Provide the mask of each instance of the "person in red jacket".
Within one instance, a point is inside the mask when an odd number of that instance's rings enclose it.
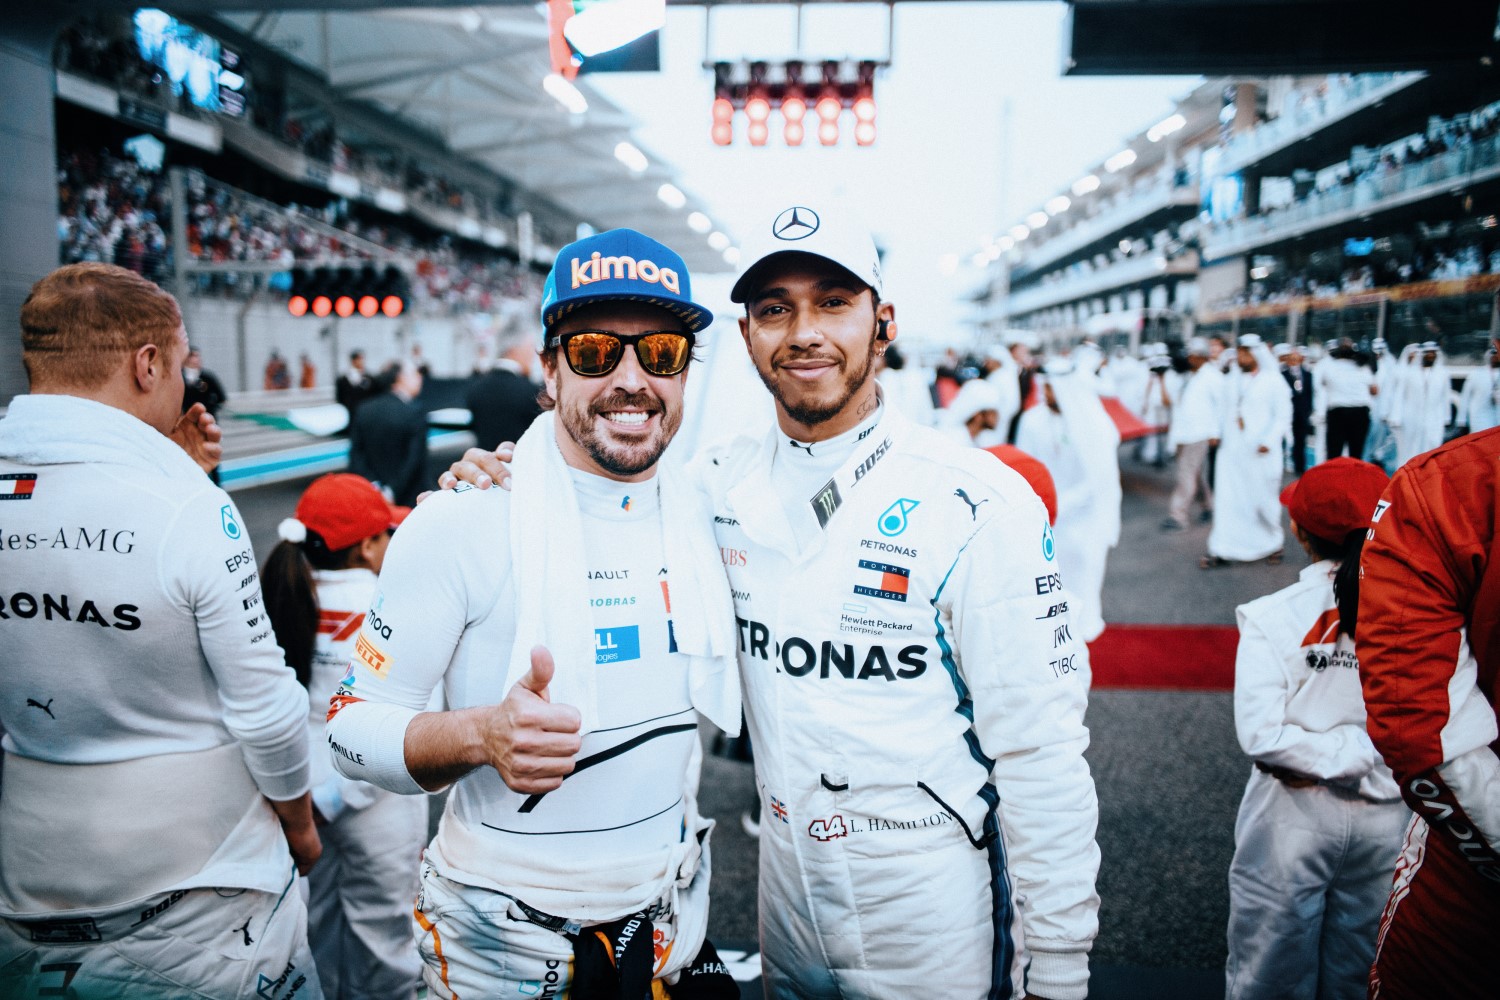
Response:
[[[1382,918],[1368,995],[1379,1000],[1413,997],[1493,998],[1500,987],[1500,950],[1494,947],[1495,929],[1500,926],[1500,765],[1495,683],[1500,665],[1500,540],[1497,536],[1497,495],[1500,490],[1500,430],[1465,436],[1411,461],[1397,472],[1376,508],[1363,556],[1357,651],[1371,739],[1392,770],[1405,800],[1416,813],[1396,866],[1393,890]]]

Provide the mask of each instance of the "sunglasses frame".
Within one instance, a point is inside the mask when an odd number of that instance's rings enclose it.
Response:
[[[624,356],[627,347],[634,349],[637,362],[646,374],[656,377],[669,378],[681,374],[692,360],[692,353],[696,340],[694,333],[681,330],[655,330],[634,334],[625,334],[603,329],[586,329],[548,336],[547,350],[562,348],[562,355],[569,369],[576,375],[587,378],[598,378],[607,376],[615,370]],[[567,349],[568,344],[573,338],[585,335],[613,337],[620,345],[620,351],[613,364],[601,372],[582,372],[576,367]],[[671,335],[684,338],[687,343],[687,353],[682,365],[674,371],[665,373],[654,372],[647,365],[641,353],[641,344],[645,337]]]

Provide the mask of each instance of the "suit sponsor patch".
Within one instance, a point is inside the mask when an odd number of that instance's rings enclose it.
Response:
[[[9,474],[0,474],[0,500],[30,500],[34,494],[38,479],[38,473],[11,473]]]
[[[862,559],[858,561],[859,578],[862,582],[854,584],[853,593],[858,595],[905,603],[907,599],[910,569],[893,564]]]

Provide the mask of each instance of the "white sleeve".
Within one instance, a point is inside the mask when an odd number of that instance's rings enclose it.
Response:
[[[475,615],[486,614],[509,570],[504,519],[497,525],[494,511],[510,502],[503,490],[469,490],[438,492],[413,511],[393,537],[384,559],[375,596],[357,639],[346,684],[337,688],[330,702],[328,741],[333,763],[341,774],[405,794],[425,793],[406,768],[404,742],[408,723],[427,708],[433,691],[443,680],[464,631]],[[503,669],[509,650],[496,650],[497,669]]]
[[[1236,730],[1242,749],[1251,759],[1321,779],[1353,784],[1369,772],[1379,760],[1363,725],[1345,724],[1324,732],[1314,732],[1286,722],[1286,707],[1294,692],[1285,667],[1285,650],[1277,650],[1260,624],[1241,609],[1237,609],[1240,636],[1235,665],[1234,707]]]
[[[961,673],[971,692],[975,726],[983,753],[995,761],[991,773],[1001,801],[1000,813],[1011,870],[1026,901],[1024,927],[1027,946],[1038,955],[1027,978],[1029,991],[1052,997],[1082,996],[1087,984],[1087,953],[1097,932],[1099,898],[1095,890],[1100,854],[1095,840],[1098,812],[1094,784],[1083,754],[1089,739],[1083,719],[1087,700],[1087,650],[1073,633],[1067,612],[1054,613],[1060,592],[1053,587],[1058,571],[1044,507],[1034,495],[986,521],[964,549],[948,581]]]
[[[265,797],[279,801],[296,798],[309,789],[307,695],[286,663],[265,612],[252,546],[234,503],[224,491],[210,487],[192,498],[178,511],[175,522],[164,532],[160,564],[164,569],[168,592],[194,612],[200,646],[216,685],[225,727],[240,742],[249,770]]]

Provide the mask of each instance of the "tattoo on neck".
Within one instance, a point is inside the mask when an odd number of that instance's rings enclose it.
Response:
[[[861,418],[866,416],[875,410],[878,404],[878,397],[872,393],[868,398],[859,404],[856,415]]]

